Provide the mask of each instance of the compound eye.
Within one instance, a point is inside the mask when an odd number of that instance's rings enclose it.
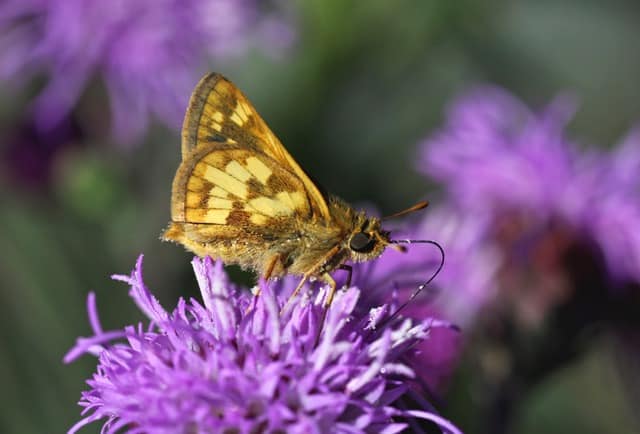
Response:
[[[369,234],[362,232],[358,232],[351,237],[350,244],[350,248],[355,251],[365,253],[370,252],[373,248],[375,244],[375,240],[370,237]]]

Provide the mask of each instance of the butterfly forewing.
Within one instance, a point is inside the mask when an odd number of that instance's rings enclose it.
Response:
[[[236,147],[264,155],[272,159],[284,170],[288,171],[298,178],[314,215],[326,221],[331,221],[331,216],[327,203],[321,192],[286,150],[279,140],[270,130],[252,105],[239,89],[219,74],[212,73],[205,76],[199,83],[193,93],[184,123],[182,141],[182,153],[183,161],[190,161],[193,152],[203,148],[211,150],[210,146]]]

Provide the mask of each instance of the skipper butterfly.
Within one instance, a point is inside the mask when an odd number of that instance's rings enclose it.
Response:
[[[361,262],[377,258],[388,245],[403,252],[405,248],[396,243],[411,242],[390,240],[389,232],[382,229],[380,219],[355,210],[340,198],[322,192],[293,158],[267,126],[250,102],[235,85],[218,73],[210,73],[200,80],[191,97],[182,130],[182,159],[172,184],[171,222],[161,238],[179,243],[199,256],[207,255],[260,273],[265,279],[291,274],[303,276],[290,299],[294,298],[306,280],[317,278],[331,285],[324,304],[330,306],[337,284],[330,273],[339,268],[352,271],[345,262]],[[428,202],[422,202],[394,216],[426,207]]]

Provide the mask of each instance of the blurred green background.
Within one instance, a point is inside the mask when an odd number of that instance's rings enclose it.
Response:
[[[570,127],[572,134],[587,143],[614,144],[640,117],[640,3],[635,0],[407,1],[348,2],[335,0],[313,0],[294,2],[296,41],[286,53],[275,58],[251,49],[245,56],[213,65],[243,89],[291,153],[327,189],[354,203],[374,204],[387,214],[402,209],[424,196],[437,197],[437,189],[414,171],[413,163],[417,144],[440,124],[447,104],[457,93],[474,84],[486,82],[502,85],[531,105],[539,108],[562,90],[578,96],[581,107]],[[87,291],[96,290],[103,327],[112,329],[144,319],[128,299],[126,286],[108,279],[112,273],[129,273],[138,254],[145,252],[146,281],[167,308],[172,308],[178,295],[192,295],[195,287],[189,263],[192,256],[179,247],[157,240],[168,221],[171,182],[179,161],[179,133],[154,124],[142,143],[125,148],[111,142],[107,120],[95,116],[104,100],[82,98],[75,114],[93,119],[95,127],[83,142],[67,146],[53,157],[51,179],[34,189],[0,173],[0,389],[0,433],[45,433],[66,431],[79,417],[78,397],[96,364],[90,356],[65,367],[61,359],[79,335],[90,335],[85,305]],[[617,374],[612,338],[604,336],[588,352],[534,389],[516,418],[513,433],[637,433],[636,404],[627,402],[624,380]],[[474,374],[474,365],[462,363],[443,402],[442,412],[469,433],[476,432],[480,396],[472,396],[466,386]],[[35,89],[28,90],[16,101],[0,86],[0,126],[6,133],[18,121]],[[98,432],[98,424],[83,431]]]

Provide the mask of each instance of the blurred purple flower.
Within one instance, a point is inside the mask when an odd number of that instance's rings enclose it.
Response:
[[[594,150],[582,150],[565,136],[564,128],[574,111],[574,105],[566,98],[559,98],[540,114],[533,113],[504,91],[494,88],[481,88],[463,97],[454,103],[448,114],[445,127],[424,143],[419,167],[422,172],[444,184],[450,199],[466,213],[486,215],[494,221],[508,214],[516,214],[528,225],[542,229],[551,222],[557,222],[584,238],[592,240],[603,251],[610,276],[618,279],[640,281],[640,179],[637,175],[640,169],[640,132],[636,131],[617,149],[609,152]]]
[[[146,129],[150,113],[171,127],[179,128],[192,86],[211,60],[231,56],[243,51],[253,35],[262,45],[266,39],[276,50],[291,41],[291,30],[275,13],[264,14],[256,0],[114,0],[107,1],[87,0],[7,0],[0,5],[0,79],[23,81],[37,74],[45,74],[48,82],[35,103],[36,114],[39,124],[45,128],[55,125],[71,110],[91,79],[98,75],[103,79],[110,98],[112,126],[115,137],[124,143],[138,138]]]
[[[81,339],[65,358],[68,363],[86,352],[99,356],[98,368],[80,402],[85,417],[69,431],[74,432],[95,420],[106,419],[102,432],[114,433],[120,430],[134,433],[220,432],[369,433],[395,433],[405,428],[407,420],[425,419],[436,423],[445,432],[459,432],[453,425],[430,410],[407,410],[397,406],[398,399],[409,391],[408,380],[414,376],[412,369],[402,361],[416,343],[427,338],[438,322],[430,319],[415,324],[408,320],[383,323],[389,315],[389,305],[373,309],[363,318],[352,315],[360,293],[355,287],[340,292],[329,310],[323,325],[319,324],[322,311],[322,291],[314,301],[303,299],[284,312],[278,313],[284,301],[274,295],[269,286],[261,284],[262,295],[252,298],[231,288],[220,262],[214,263],[209,259],[194,259],[193,264],[204,302],[179,300],[177,307],[171,314],[162,308],[142,281],[142,256],[130,276],[113,276],[131,285],[131,297],[152,322],[148,328],[130,326],[121,331],[104,332],[99,322],[93,293],[89,296],[88,311],[95,336]],[[126,339],[124,343],[111,343],[117,339]]]
[[[638,290],[640,282],[640,149],[640,134],[635,130],[617,149],[584,148],[567,137],[565,126],[575,111],[571,100],[565,97],[558,98],[542,111],[535,114],[506,92],[496,88],[484,87],[464,95],[453,103],[449,110],[443,127],[423,143],[418,165],[421,172],[443,184],[446,196],[439,215],[425,215],[425,221],[408,234],[413,238],[430,238],[441,242],[447,254],[447,270],[422,301],[435,298],[428,308],[465,328],[474,375],[466,387],[481,394],[489,415],[479,429],[489,432],[499,432],[512,424],[529,390],[572,360],[586,349],[595,329],[624,334],[637,329]],[[422,258],[413,254],[412,258],[426,273],[434,258],[425,254]],[[395,279],[404,274],[398,269]]]
[[[443,271],[405,310],[404,315],[416,318],[432,316],[453,322],[464,330],[458,341],[489,322],[492,331],[511,329],[507,324],[520,326],[519,330],[535,330],[553,309],[571,300],[580,300],[565,319],[583,323],[570,325],[579,331],[586,321],[597,321],[605,306],[629,282],[640,283],[640,131],[634,131],[615,151],[582,150],[565,136],[564,129],[573,112],[573,106],[567,98],[559,98],[540,114],[533,113],[506,92],[495,88],[481,88],[456,100],[450,109],[443,128],[423,143],[418,164],[420,171],[443,184],[446,195],[441,204],[427,210],[419,223],[392,234],[394,239],[430,239],[439,242],[447,253]],[[427,245],[410,245],[408,255],[389,250],[374,264],[364,264],[356,268],[354,280],[370,291],[366,295],[380,302],[396,292],[403,301],[437,268],[440,258],[438,251]],[[432,354],[434,346],[423,346],[423,362],[416,365],[430,366],[426,379],[417,368],[415,372],[433,387],[438,388],[434,373],[439,373],[445,383],[463,345],[450,336],[439,354]],[[442,369],[433,369],[440,356]],[[566,348],[566,341],[561,341],[557,348]],[[452,333],[442,328],[439,333]],[[601,307],[594,313],[594,305]]]
[[[420,171],[443,184],[446,195],[442,205],[428,211],[421,222],[399,237],[433,239],[441,243],[447,254],[445,268],[432,285],[425,290],[414,308],[441,316],[463,327],[473,324],[481,311],[502,305],[528,324],[539,324],[549,309],[566,301],[578,289],[576,277],[567,265],[568,257],[580,250],[587,261],[581,267],[596,272],[589,264],[601,262],[611,293],[628,282],[640,282],[640,177],[640,133],[636,130],[615,151],[582,150],[565,136],[564,127],[574,111],[573,104],[566,98],[558,98],[540,114],[533,113],[506,92],[496,88],[485,87],[465,95],[454,102],[449,111],[443,128],[424,142],[418,164]],[[429,276],[429,270],[435,269],[439,256],[436,250],[411,245],[412,254],[386,253],[369,275],[369,286],[384,291],[394,284],[406,295]]]

